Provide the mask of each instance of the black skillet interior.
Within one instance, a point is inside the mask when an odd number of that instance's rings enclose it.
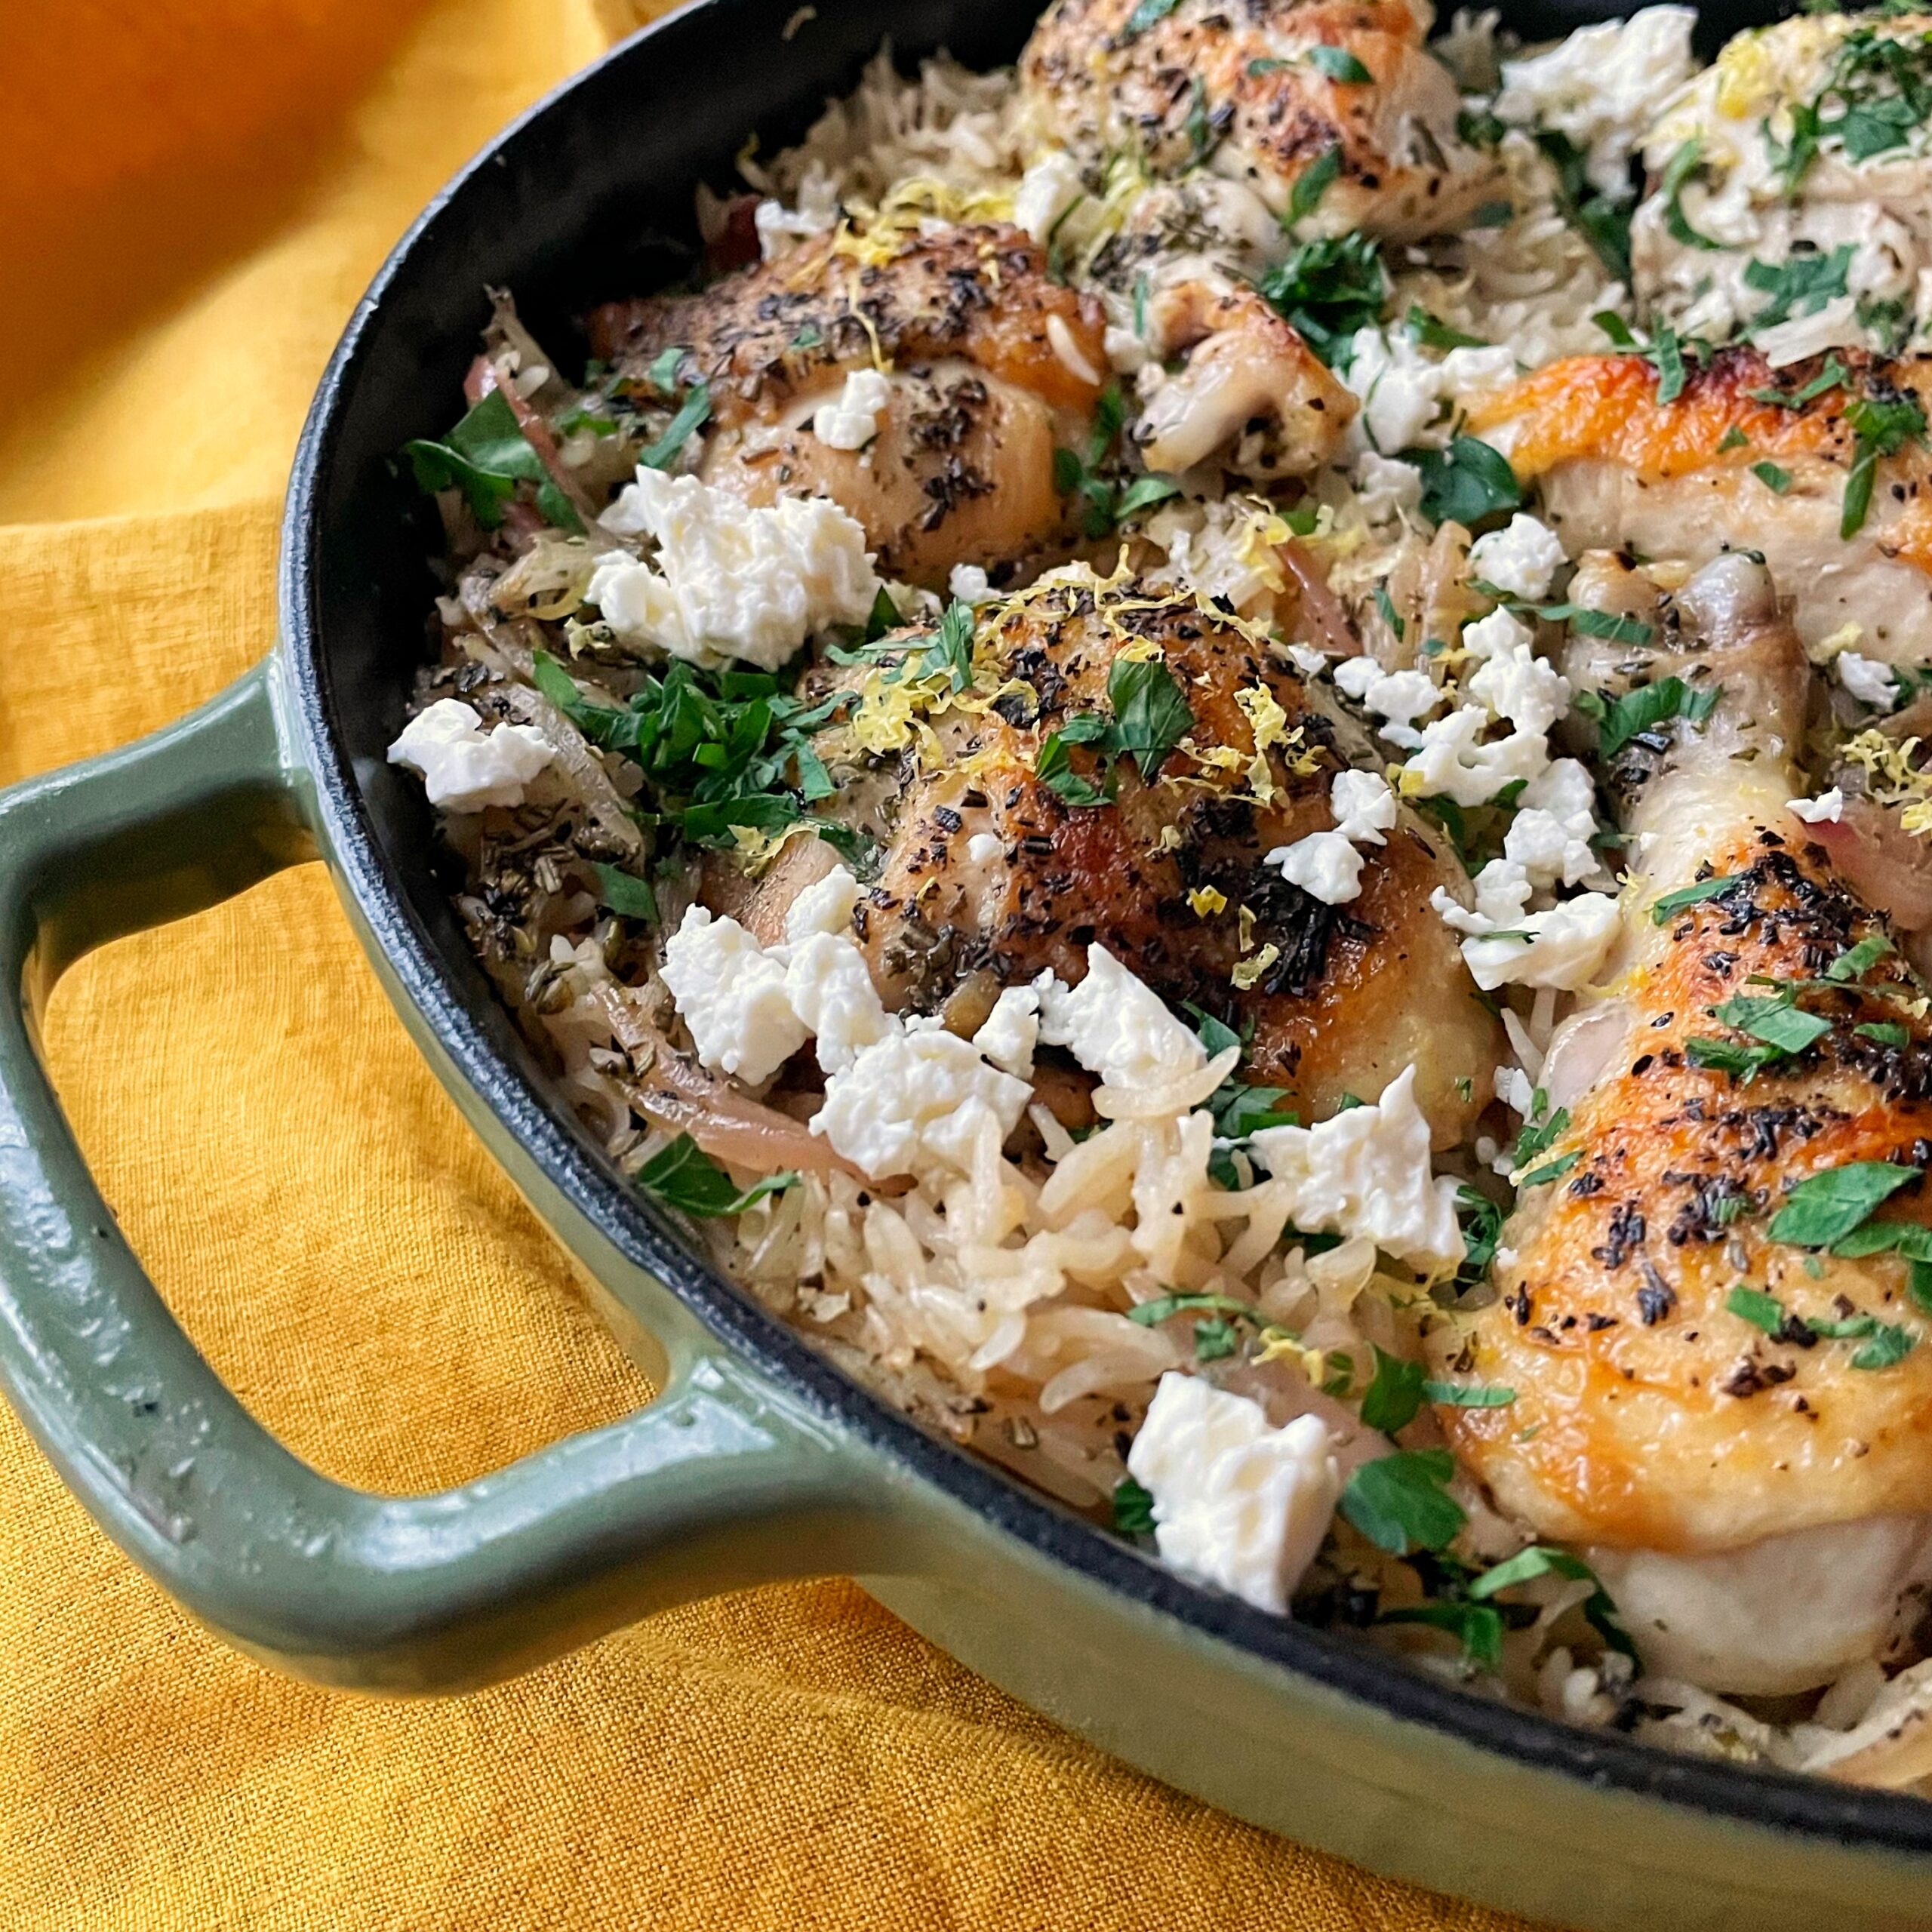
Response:
[[[1384,1709],[1568,1775],[1820,1836],[1932,1854],[1932,1807],[1918,1801],[1684,1759],[1468,1697],[1361,1645],[1193,1589],[1118,1543],[887,1411],[705,1267],[622,1187],[576,1124],[546,1100],[543,1077],[469,955],[438,875],[432,825],[420,790],[384,763],[415,666],[426,657],[435,523],[393,460],[406,440],[448,428],[486,314],[485,287],[508,287],[539,339],[568,356],[581,352],[573,320],[595,300],[639,292],[683,272],[694,236],[691,192],[700,179],[724,188],[749,131],[771,152],[800,136],[829,95],[846,89],[888,34],[906,59],[944,47],[974,66],[1011,60],[1033,23],[1035,0],[837,0],[784,39],[796,0],[708,0],[627,46],[509,131],[430,208],[361,305],[318,395],[292,480],[285,546],[284,641],[313,747],[320,804],[340,869],[398,976],[461,1067],[569,1197],[618,1244],[655,1269],[735,1346],[932,1481],[1036,1546],[1116,1588]],[[1525,38],[1546,37],[1625,10],[1585,0],[1518,0],[1506,15]],[[1730,33],[1786,9],[1736,0],[1706,10],[1700,37],[1707,54]]]

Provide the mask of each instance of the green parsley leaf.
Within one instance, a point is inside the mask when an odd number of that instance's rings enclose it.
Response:
[[[1595,1588],[1582,1607],[1584,1616],[1609,1647],[1634,1658],[1636,1652],[1614,1603],[1591,1567],[1580,1558],[1564,1551],[1534,1545],[1489,1570],[1469,1585],[1468,1595],[1478,1601],[1493,1597],[1501,1591],[1552,1573],[1571,1580],[1589,1582]]]
[[[1561,1178],[1577,1164],[1582,1157],[1580,1152],[1572,1151],[1523,1175],[1517,1184],[1521,1189],[1547,1184]]]
[[[1637,687],[1612,701],[1598,700],[1604,706],[1600,713],[1590,706],[1580,707],[1598,718],[1600,755],[1607,761],[1632,740],[1678,718],[1694,724],[1707,720],[1721,694],[1721,687],[1696,692],[1681,678],[1672,675],[1648,685]]]
[[[1306,56],[1309,63],[1325,77],[1337,82],[1350,85],[1372,85],[1374,75],[1357,56],[1343,48],[1319,44],[1310,48]]]
[[[1379,583],[1376,588],[1374,599],[1376,609],[1398,642],[1404,638],[1405,629],[1403,620],[1396,610],[1386,583]]]
[[[1173,750],[1193,728],[1195,719],[1182,686],[1161,660],[1128,660],[1116,658],[1109,670],[1109,697],[1115,712],[1115,728],[1109,741],[1109,749],[1134,758],[1144,780],[1151,781]]]
[[[1832,1022],[1798,1008],[1787,999],[1738,995],[1709,1010],[1721,1023],[1788,1054],[1800,1053],[1830,1031]]]
[[[1122,41],[1131,41],[1173,13],[1179,0],[1140,0],[1124,23],[1121,32]]]
[[[1681,340],[1667,323],[1660,321],[1656,328],[1651,347],[1645,353],[1659,372],[1654,401],[1660,405],[1666,405],[1677,400],[1685,388],[1687,377]]]
[[[1870,968],[1895,950],[1887,936],[1875,931],[1838,955],[1825,968],[1825,978],[1832,982],[1848,983],[1862,977]]]
[[[1795,314],[1812,315],[1822,309],[1828,301],[1847,294],[1847,275],[1854,251],[1847,243],[1826,254],[1807,252],[1795,254],[1783,263],[1771,264],[1755,259],[1746,264],[1743,277],[1746,285],[1769,297],[1751,321],[1753,332],[1786,321]]]
[[[1118,1534],[1131,1537],[1153,1535],[1155,1528],[1152,1494],[1131,1476],[1124,1476],[1115,1487],[1112,1497],[1113,1526]]]
[[[1078,808],[1096,807],[1111,801],[1110,774],[1100,786],[1072,770],[1067,746],[1072,741],[1064,728],[1048,735],[1041,743],[1035,764],[1036,776],[1068,804]]]
[[[1451,521],[1472,527],[1494,514],[1520,508],[1524,494],[1506,457],[1484,442],[1466,435],[1456,435],[1446,450],[1417,449],[1402,451],[1402,459],[1414,464],[1423,473],[1423,485],[1421,506],[1423,514],[1438,525]]]
[[[1749,446],[1749,438],[1740,426],[1734,424],[1727,431],[1718,446],[1718,454],[1723,454],[1735,449]]]
[[[1504,1623],[1501,1614],[1492,1606],[1454,1598],[1444,1598],[1383,1612],[1374,1620],[1379,1624],[1416,1623],[1442,1629],[1460,1640],[1466,1657],[1472,1663],[1492,1670],[1501,1664]]]
[[[1373,238],[1357,230],[1343,236],[1319,238],[1300,245],[1284,262],[1263,275],[1257,285],[1263,296],[1295,328],[1318,357],[1332,367],[1343,356],[1357,330],[1377,321],[1389,293],[1387,275]]]
[[[1331,145],[1305,168],[1292,186],[1284,225],[1293,226],[1312,214],[1340,172],[1343,155],[1339,141]]]
[[[1489,1409],[1512,1405],[1518,1398],[1515,1389],[1497,1385],[1465,1384],[1426,1379],[1421,1386],[1424,1398],[1432,1404],[1471,1409]]]
[[[1484,338],[1465,333],[1438,318],[1418,304],[1411,303],[1405,318],[1406,325],[1418,344],[1446,351],[1460,347],[1480,347],[1489,346]]]
[[[1446,1548],[1466,1524],[1466,1513],[1444,1487],[1454,1474],[1454,1458],[1445,1450],[1398,1452],[1359,1465],[1349,1477],[1340,1500],[1340,1512],[1365,1538],[1393,1555],[1406,1555],[1413,1546],[1436,1552]]]
[[[1560,131],[1542,128],[1535,133],[1535,143],[1556,171],[1555,202],[1564,219],[1583,235],[1609,272],[1628,287],[1632,279],[1630,251],[1630,208],[1628,198],[1611,197],[1595,189],[1588,179],[1587,155]]]
[[[1127,1311],[1128,1320],[1143,1327],[1153,1327],[1177,1314],[1204,1311],[1229,1314],[1247,1319],[1257,1319],[1257,1311],[1251,1304],[1219,1294],[1175,1293],[1151,1300]]]
[[[1507,226],[1514,218],[1515,212],[1513,204],[1508,200],[1495,200],[1481,204],[1469,217],[1467,224],[1469,227],[1479,229],[1494,229]],[[1471,117],[1459,115],[1459,132],[1465,121]],[[1498,122],[1495,124],[1500,130],[1503,125]]]
[[[1850,1358],[1850,1366],[1857,1370],[1874,1371],[1890,1367],[1904,1358],[1916,1345],[1917,1337],[1911,1331],[1902,1326],[1878,1324],[1870,1338]]]
[[[1664,199],[1664,220],[1668,232],[1682,245],[1705,251],[1718,251],[1724,245],[1695,229],[1684,214],[1681,200],[1682,191],[1702,163],[1702,142],[1694,137],[1681,144],[1666,163],[1660,179],[1659,191]]]
[[[650,883],[613,865],[598,862],[595,866],[603,903],[621,915],[655,924],[660,916]]]
[[[1897,454],[1907,441],[1923,442],[1927,425],[1924,410],[1915,397],[1902,395],[1888,400],[1862,395],[1847,404],[1844,417],[1855,433],[1854,460],[1847,479],[1841,508],[1840,537],[1847,540],[1862,528],[1869,512],[1878,460]]]
[[[1677,912],[1718,896],[1738,883],[1740,875],[1721,875],[1697,882],[1660,897],[1652,906],[1653,924],[1662,926]]]
[[[1907,1029],[1898,1022],[1866,1022],[1856,1025],[1852,1030],[1856,1035],[1869,1038],[1881,1045],[1902,1048],[1909,1044],[1910,1036]]]
[[[1392,1435],[1412,1420],[1421,1406],[1425,1375],[1422,1363],[1403,1361],[1372,1343],[1375,1365],[1374,1375],[1362,1399],[1360,1418],[1365,1426]]]
[[[453,487],[461,488],[478,524],[486,529],[497,528],[519,479],[535,484],[539,509],[550,522],[573,532],[582,531],[581,518],[551,478],[540,457],[525,436],[515,415],[500,389],[493,389],[466,414],[443,442],[417,439],[405,445],[417,486],[429,493]]]
[[[1888,1162],[1855,1161],[1812,1176],[1792,1189],[1767,1229],[1771,1239],[1793,1245],[1816,1248],[1829,1247],[1852,1232],[1895,1192],[1918,1177],[1917,1170]]]
[[[1847,369],[1835,354],[1830,355],[1818,374],[1794,392],[1770,387],[1748,392],[1752,399],[1773,406],[1795,410],[1846,383],[1849,379]]]
[[[1768,460],[1750,465],[1751,471],[1776,494],[1782,495],[1789,489],[1792,480],[1789,472]]]
[[[662,471],[668,466],[691,437],[711,417],[712,401],[709,384],[700,381],[691,386],[663,435],[638,454],[640,465]]]
[[[1781,1303],[1772,1295],[1740,1283],[1730,1291],[1725,1305],[1729,1312],[1768,1334],[1776,1334],[1785,1324],[1787,1313]]]
[[[1619,349],[1628,351],[1639,348],[1638,340],[1626,321],[1614,311],[1606,309],[1595,312],[1590,319]]]
[[[1193,1330],[1196,1358],[1203,1362],[1232,1356],[1238,1346],[1238,1331],[1227,1318],[1217,1317],[1195,1321]]]
[[[716,1218],[740,1214],[760,1199],[795,1185],[799,1176],[789,1172],[766,1177],[743,1191],[738,1190],[722,1168],[700,1149],[688,1134],[680,1134],[636,1171],[632,1184],[665,1204],[700,1218]]]

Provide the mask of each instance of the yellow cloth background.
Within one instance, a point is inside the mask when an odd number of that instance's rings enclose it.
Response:
[[[291,1685],[237,1658],[188,1621],[97,1534],[14,1420],[0,1411],[0,1916],[8,1928],[360,1928],[1156,1927],[1171,1932],[1503,1927],[1502,1919],[1379,1881],[1232,1823],[1102,1758],[955,1666],[842,1582],[768,1589],[657,1618],[516,1683],[457,1702],[385,1706]],[[9,780],[163,724],[248,665],[269,643],[278,492],[312,383],[350,305],[417,205],[506,118],[627,25],[622,1],[245,0],[52,0],[12,10],[1,97],[0,240],[12,272],[0,340],[0,780]],[[216,912],[84,961],[57,995],[48,1032],[54,1069],[109,1200],[189,1330],[250,1406],[300,1454],[343,1479],[403,1489],[457,1481],[634,1405],[645,1386],[574,1297],[563,1261],[460,1123],[381,998],[318,869],[306,868]]]

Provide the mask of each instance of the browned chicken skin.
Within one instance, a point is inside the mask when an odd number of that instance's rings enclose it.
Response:
[[[955,564],[992,567],[1055,547],[1069,532],[1069,506],[1054,485],[1055,447],[1082,448],[1107,370],[1098,304],[1050,279],[1043,251],[1019,229],[990,223],[856,243],[844,235],[811,240],[695,294],[608,304],[589,318],[592,351],[640,385],[663,349],[687,348],[679,380],[709,384],[714,413],[700,475],[758,503],[786,494],[829,494],[863,524],[881,573],[940,589]],[[812,431],[814,412],[838,395],[848,373],[877,368],[888,372],[891,393],[876,436],[863,451],[834,448]]]
[[[1265,0],[1233,10],[1214,0],[1184,0],[1161,19],[1131,32],[1137,0],[1057,0],[1036,28],[1021,60],[1021,82],[1055,137],[1079,149],[1137,152],[1155,174],[1175,174],[1200,163],[1246,183],[1277,215],[1288,212],[1297,183],[1334,150],[1339,170],[1312,211],[1312,226],[1326,234],[1361,229],[1398,239],[1451,228],[1479,202],[1495,178],[1492,162],[1457,137],[1458,94],[1448,72],[1423,51],[1422,23],[1403,0]],[[1370,78],[1337,78],[1309,59],[1310,50],[1325,46],[1358,62]]]
[[[1495,1025],[1461,971],[1453,935],[1429,906],[1435,887],[1466,891],[1463,870],[1436,832],[1406,809],[1386,845],[1368,849],[1359,899],[1333,907],[1287,883],[1263,854],[1333,823],[1327,793],[1338,769],[1374,761],[1357,727],[1254,635],[1186,599],[1129,586],[1052,586],[989,615],[980,629],[971,706],[935,704],[918,738],[895,755],[868,759],[834,729],[818,742],[844,792],[835,813],[881,835],[884,863],[857,922],[876,981],[891,1005],[939,1011],[961,989],[1023,983],[1046,968],[1075,983],[1097,940],[1176,1006],[1190,1002],[1253,1032],[1247,1078],[1292,1089],[1308,1117],[1324,1117],[1350,1095],[1373,1095],[1414,1062],[1420,1101],[1444,1146],[1461,1135],[1481,1106],[1458,1090],[1478,1093],[1498,1051]],[[1112,802],[1072,805],[1038,775],[1041,745],[1075,714],[1109,711],[1109,675],[1121,652],[1159,660],[1186,695],[1194,727],[1149,782],[1128,756],[1115,764]],[[706,896],[766,930],[782,925],[782,906],[826,862],[804,859],[751,896],[715,881]],[[1103,776],[1096,752],[1082,744],[1069,752],[1075,773],[1097,786]],[[874,685],[885,673],[826,671],[820,681]],[[1266,741],[1257,764],[1256,718]]]

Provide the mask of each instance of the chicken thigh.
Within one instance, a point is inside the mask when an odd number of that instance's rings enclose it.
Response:
[[[1734,555],[1718,560],[1669,598],[1617,559],[1586,559],[1571,596],[1626,618],[1620,637],[1582,640],[1568,668],[1577,685],[1607,693],[1676,677],[1687,703],[1623,746],[1607,777],[1634,845],[1626,934],[1607,996],[1577,1014],[1552,1044],[1543,1077],[1556,1129],[1501,1237],[1491,1305],[1444,1324],[1429,1344],[1438,1365],[1515,1391],[1506,1407],[1440,1411],[1450,1441],[1505,1509],[1543,1537],[1583,1547],[1623,1603],[1647,1662],[1714,1689],[1778,1692],[1816,1685],[1882,1644],[1932,1562],[1932,1331],[1897,1248],[1927,1239],[1924,1170],[1932,1164],[1932,1029],[1922,992],[1890,945],[1883,914],[1850,892],[1788,807],[1805,711],[1806,661],[1762,565]],[[1795,1578],[1828,1573],[1833,1588],[1791,1599]]]
[[[829,495],[861,522],[881,573],[939,589],[956,565],[997,567],[1057,546],[1071,531],[1069,503],[1055,482],[1055,449],[1084,448],[1106,374],[1102,315],[1096,302],[1051,280],[1041,250],[1020,230],[992,223],[815,238],[695,294],[609,303],[589,318],[592,350],[635,383],[657,386],[664,352],[683,349],[675,380],[708,384],[713,416],[700,475],[759,505],[785,495]],[[850,408],[839,408],[856,378],[860,388]]]

